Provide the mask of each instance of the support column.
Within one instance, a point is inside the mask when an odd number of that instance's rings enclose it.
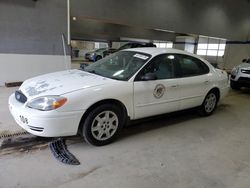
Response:
[[[192,53],[194,53],[196,48],[196,38],[192,36],[177,36],[173,47],[176,49],[178,49],[186,51]]]

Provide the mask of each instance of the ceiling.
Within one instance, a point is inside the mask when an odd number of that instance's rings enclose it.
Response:
[[[114,0],[71,0],[71,16],[76,17],[76,21],[71,21],[71,32],[72,38],[79,39],[114,40],[118,40],[122,37],[147,38],[153,40],[174,40],[176,33],[181,33],[199,35],[203,35],[228,39],[230,40],[245,41],[250,39],[250,13],[249,15],[250,4],[248,0],[240,0],[236,1],[224,0],[188,0],[159,0],[155,1],[149,0],[128,0],[124,1]],[[176,32],[167,32],[170,30]]]

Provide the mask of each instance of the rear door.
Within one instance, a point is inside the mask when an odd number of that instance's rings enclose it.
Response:
[[[179,83],[180,101],[180,109],[184,109],[193,107],[201,105],[204,99],[204,98],[208,91],[211,86],[211,78],[210,80],[211,75],[209,73],[209,68],[205,63],[198,59],[194,57],[186,55],[179,55],[181,54],[177,55],[178,59],[179,73],[178,72],[180,79]]]

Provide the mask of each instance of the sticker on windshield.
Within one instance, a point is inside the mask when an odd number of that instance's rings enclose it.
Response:
[[[145,60],[147,60],[149,57],[145,55],[139,54],[135,54],[133,57],[139,58]]]

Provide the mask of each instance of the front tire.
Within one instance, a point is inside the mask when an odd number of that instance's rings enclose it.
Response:
[[[216,109],[219,97],[217,93],[218,92],[212,91],[210,91],[206,96],[199,110],[200,115],[204,116],[208,116],[212,114],[214,111]]]
[[[97,56],[95,60],[96,61],[100,60],[101,59],[103,58],[101,56]]]
[[[234,90],[239,90],[240,88],[239,84],[237,84],[237,82],[231,80],[230,83],[231,88]]]
[[[118,107],[120,106],[109,104],[102,104],[91,111],[88,115],[86,119],[83,124],[82,133],[86,142],[92,145],[98,146],[102,146],[111,143],[119,133],[122,128],[124,123],[124,119],[122,116],[122,110]]]

